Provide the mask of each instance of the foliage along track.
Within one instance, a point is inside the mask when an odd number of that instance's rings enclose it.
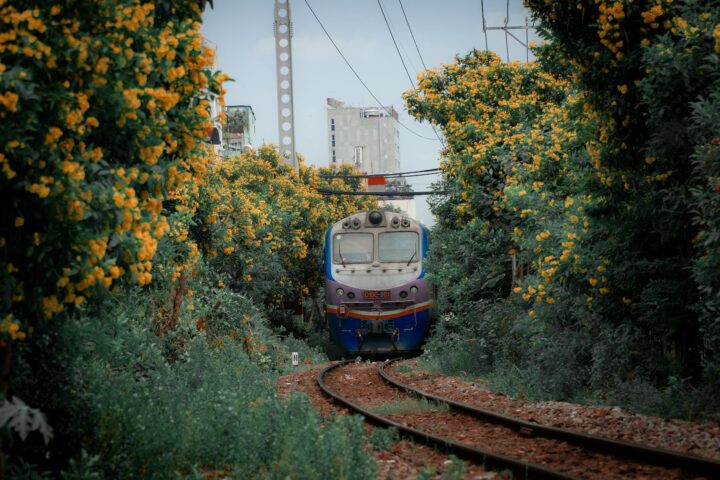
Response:
[[[720,464],[717,460],[689,455],[665,449],[652,447],[630,442],[616,440],[604,437],[552,426],[544,425],[503,414],[440,396],[431,394],[412,387],[391,377],[384,368],[402,359],[393,359],[382,365],[379,370],[380,376],[390,385],[414,396],[435,402],[439,402],[447,405],[453,410],[466,415],[503,425],[516,430],[525,435],[537,436],[566,442],[593,450],[601,451],[610,454],[670,468],[681,468],[685,471],[700,475],[708,475],[713,478],[720,477]]]
[[[370,423],[397,428],[400,433],[421,442],[445,449],[458,456],[495,469],[510,469],[519,478],[603,478],[704,478],[700,472],[714,476],[717,471],[712,460],[702,468],[671,468],[677,463],[670,463],[670,467],[660,466],[647,461],[637,461],[627,458],[632,452],[619,453],[611,447],[609,451],[595,445],[591,448],[584,444],[573,443],[571,435],[567,434],[561,439],[542,438],[539,434],[543,426],[524,427],[499,425],[497,419],[489,420],[485,414],[482,419],[461,412],[454,408],[447,410],[432,407],[448,403],[442,398],[433,399],[418,408],[396,408],[400,405],[412,405],[413,397],[385,384],[376,382],[380,371],[371,365],[341,362],[325,368],[318,376],[318,383],[323,391],[348,408],[363,415]],[[382,411],[391,413],[380,415]]]

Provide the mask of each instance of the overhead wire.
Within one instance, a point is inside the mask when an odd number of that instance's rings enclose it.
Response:
[[[409,71],[399,48],[388,19],[384,10],[381,0],[377,0],[378,5],[382,14],[384,20],[389,32],[396,50],[409,81],[413,89],[418,89],[417,88],[413,79],[409,72]],[[441,143],[445,147],[444,142],[438,132],[435,126],[431,122],[431,126],[437,138]]]
[[[384,20],[390,34],[392,40],[401,62],[409,81],[413,88],[416,88],[414,81],[411,76],[408,69],[403,57],[402,56],[399,47],[389,23],[383,7],[381,1],[382,0],[377,0],[378,5],[382,14]]]
[[[416,72],[421,71],[416,65],[411,56],[408,52],[402,39],[398,29],[393,22],[387,6],[383,3],[384,7],[385,6],[388,17],[388,21],[393,32],[395,32],[398,43],[406,58],[410,66],[412,71]]]
[[[347,191],[318,188],[315,190],[321,194],[334,195],[344,195],[367,196],[397,197],[412,197],[422,195],[440,195],[447,193],[443,191],[432,191],[410,192],[400,192],[384,191],[380,192],[364,191]]]
[[[374,178],[383,177],[387,178],[411,176],[417,176],[432,175],[442,173],[442,169],[438,168],[434,168],[430,169],[402,172],[397,172],[382,174],[350,174],[346,175],[342,174],[320,174],[321,177],[326,178]]]
[[[308,1],[309,0],[304,0],[310,11],[336,50],[358,80],[383,110],[385,110],[389,115],[394,117],[392,111],[382,104],[378,98],[361,78],[355,69],[339,48],[338,46],[321,21]],[[398,119],[396,119],[397,123],[414,135],[420,138],[433,141],[437,139],[424,136],[412,130]]]
[[[398,0],[405,20],[411,35],[413,41],[424,69],[428,70],[418,45],[411,27],[403,5],[402,0]]]

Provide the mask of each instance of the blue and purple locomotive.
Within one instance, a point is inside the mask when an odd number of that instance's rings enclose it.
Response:
[[[341,220],[327,230],[325,248],[326,297],[327,322],[333,339],[348,354],[361,354],[407,352],[418,350],[426,336],[431,321],[432,292],[425,278],[428,243],[428,229],[415,220],[395,212],[371,211],[356,214]]]

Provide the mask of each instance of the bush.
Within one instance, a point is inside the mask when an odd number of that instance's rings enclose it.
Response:
[[[55,349],[58,364],[51,365],[63,378],[53,389],[62,402],[51,417],[55,422],[63,418],[77,441],[59,456],[61,446],[53,442],[49,458],[79,458],[69,469],[97,470],[106,478],[173,478],[178,474],[212,470],[242,477],[284,478],[290,474],[298,478],[370,478],[373,474],[373,465],[364,451],[362,421],[358,418],[322,419],[303,397],[295,395],[287,403],[280,400],[275,392],[276,375],[256,362],[241,339],[226,334],[221,327],[204,332],[180,322],[177,336],[156,337],[151,321],[151,303],[133,295],[123,299],[108,299],[101,309],[108,317],[101,323],[92,315],[77,315],[58,328]],[[19,458],[33,458],[27,450],[21,455],[14,455],[29,445],[22,444],[8,452],[13,463]],[[168,362],[166,342],[173,342],[175,350],[174,359]],[[242,317],[253,311],[246,308],[233,314]],[[32,393],[19,387],[19,394],[33,397]],[[43,458],[41,445],[34,458]],[[48,467],[58,468],[58,462],[49,462]],[[100,456],[98,461],[89,462],[88,457]]]
[[[438,308],[446,320],[437,329],[440,340],[429,340],[429,352],[443,369],[493,374],[504,388],[538,398],[584,398],[647,383],[664,392],[678,377],[690,397],[712,385],[718,363],[718,236],[718,126],[720,5],[716,2],[665,1],[641,2],[566,2],[531,0],[526,3],[542,23],[549,43],[535,49],[537,62],[502,64],[494,53],[473,51],[440,69],[424,72],[416,90],[405,93],[408,108],[416,117],[438,124],[447,138],[443,179],[436,187],[445,193],[430,200],[438,221],[430,256],[429,275],[440,288]],[[453,350],[441,359],[442,342],[449,340]]]
[[[209,121],[207,91],[219,94],[222,78],[206,69],[213,62],[211,52],[203,47],[198,21],[205,2],[192,0],[142,4],[132,1],[79,1],[58,3],[36,0],[3,2],[0,78],[0,118],[3,123],[0,186],[2,203],[8,207],[0,219],[0,314],[5,319],[0,328],[14,338],[23,338],[28,328],[70,306],[81,304],[96,291],[108,288],[122,278],[144,286],[151,280],[152,259],[158,243],[170,226],[162,213],[163,201],[184,182],[203,175],[209,158],[201,140]]]

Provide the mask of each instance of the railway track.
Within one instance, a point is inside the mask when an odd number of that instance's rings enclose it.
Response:
[[[720,462],[675,452],[543,425],[496,413],[417,390],[390,377],[385,368],[388,364],[381,364],[380,368],[367,372],[368,377],[361,378],[342,374],[343,366],[352,370],[351,361],[335,363],[321,371],[317,379],[320,388],[338,403],[363,416],[374,425],[396,428],[401,435],[441,449],[467,460],[493,470],[511,470],[514,478],[540,479],[611,478],[720,478]],[[412,415],[378,415],[364,402],[342,392],[344,376],[370,385],[374,380],[371,376],[381,377],[387,398],[397,400],[399,391],[411,398],[422,398],[434,404],[446,405],[447,411],[438,413],[434,423],[445,426],[449,429],[441,435],[426,428],[419,428],[417,424],[428,424],[426,411],[424,420]]]

